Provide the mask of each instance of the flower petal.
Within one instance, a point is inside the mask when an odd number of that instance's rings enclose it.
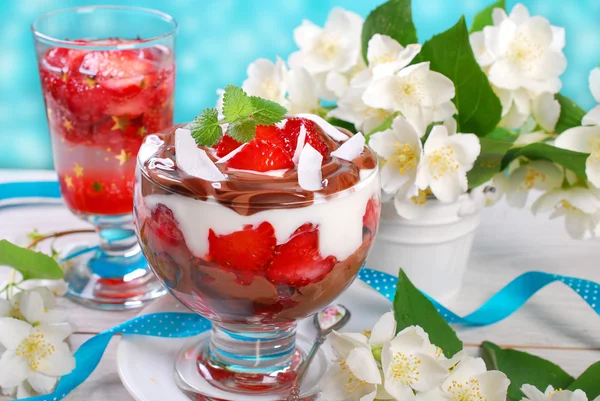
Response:
[[[510,13],[508,18],[516,24],[518,25],[521,24],[531,17],[528,10],[523,4],[519,3],[517,3],[513,8]]]
[[[66,322],[54,324],[45,324],[38,326],[34,328],[34,332],[38,332],[55,342],[60,342],[65,340],[68,336],[72,334],[74,330],[70,323]]]
[[[367,105],[374,108],[380,108],[394,110],[398,109],[398,105],[395,98],[395,94],[393,88],[395,88],[398,78],[395,76],[384,76],[373,81],[366,89],[362,98],[363,102]]]
[[[420,392],[428,391],[439,386],[448,375],[448,369],[444,367],[441,363],[431,356],[423,353],[417,353],[413,356],[420,361],[419,368],[419,380],[412,384],[413,389]]]
[[[600,105],[598,105],[590,110],[588,113],[586,113],[582,119],[582,125],[596,125],[600,126]]]
[[[426,79],[421,83],[423,86],[425,94],[422,98],[422,106],[436,106],[450,101],[455,95],[455,88],[453,82],[447,77],[435,71],[429,71],[426,76]]]
[[[367,338],[363,335],[359,333],[339,333],[333,330],[327,338],[328,343],[330,344],[337,359],[346,360],[353,349],[361,347],[368,349],[370,349]]]
[[[378,132],[371,135],[369,139],[369,147],[378,154],[377,155],[385,159],[392,157],[395,151],[393,146],[397,139],[396,135],[392,129],[387,130]]]
[[[576,211],[567,211],[565,215],[565,227],[570,236],[575,239],[580,240],[585,240],[591,238],[593,232],[595,228],[595,224],[593,224],[592,216],[587,215],[580,211],[574,210]]]
[[[526,397],[530,401],[544,401],[545,399],[545,394],[538,389],[536,387],[529,384],[523,384],[521,388],[521,391]]]
[[[9,302],[5,300],[0,298],[0,318],[2,317],[6,317],[9,315],[11,307]]]
[[[31,333],[32,327],[29,323],[11,318],[0,318],[0,345],[2,345],[9,350],[15,350],[22,341]]]
[[[396,68],[400,69],[404,68],[410,64],[421,50],[421,44],[409,44],[402,50],[400,52],[397,57],[396,62]]]
[[[557,137],[555,141],[555,146],[561,148],[580,152],[589,153],[592,151],[592,146],[593,140],[600,140],[600,126],[588,126],[584,127],[576,127],[566,130]]]
[[[368,383],[377,384],[381,384],[382,381],[377,364],[370,350],[363,348],[356,348],[351,351],[346,361],[349,368],[357,378]]]
[[[515,90],[521,87],[522,83],[521,76],[519,72],[515,70],[514,66],[506,59],[500,59],[492,64],[489,70],[488,75],[489,81],[495,86],[510,90]]]
[[[36,370],[38,372],[50,376],[60,377],[70,373],[75,367],[75,359],[66,343],[62,342],[58,343],[54,343],[54,351],[45,358],[40,359],[39,366]]]
[[[600,103],[600,67],[596,67],[590,72],[589,79],[589,84],[590,90],[596,102]]]
[[[426,392],[417,393],[415,400],[418,401],[445,401],[451,399],[449,395],[445,393],[439,388],[436,388]]]
[[[586,163],[586,174],[588,179],[595,187],[600,188],[600,155],[598,155],[596,151],[587,158]]]
[[[447,389],[451,386],[453,382],[464,383],[469,381],[474,376],[479,375],[487,371],[485,364],[482,358],[467,357],[460,362],[445,381],[442,385],[442,389],[447,391]]]
[[[23,382],[27,377],[28,367],[24,358],[17,356],[15,350],[6,350],[0,358],[0,387],[12,387],[17,386]]]
[[[461,133],[462,134],[453,135],[448,137],[447,142],[452,148],[454,150],[456,159],[466,171],[471,170],[475,161],[481,152],[481,147],[479,139],[476,135]]]
[[[382,63],[391,58],[395,58],[404,48],[394,39],[389,36],[380,34],[374,34],[368,42],[367,58],[370,66],[376,65]]]
[[[47,394],[53,390],[57,382],[57,377],[51,377],[31,370],[28,374],[27,379],[33,389],[37,392],[43,394]]]
[[[460,172],[455,173],[447,173],[438,177],[439,178],[430,180],[429,185],[433,194],[442,202],[449,203],[455,202],[459,197],[462,194],[468,189],[467,186],[466,174],[464,171]]]
[[[481,395],[484,399],[492,401],[496,400],[498,401],[502,401],[506,399],[507,392],[510,381],[504,373],[499,371],[488,371],[474,377],[479,381]]]
[[[419,326],[409,326],[398,333],[394,339],[389,343],[393,352],[401,352],[408,353],[419,352],[425,349],[429,349],[430,343],[428,334]]]
[[[552,94],[545,92],[534,99],[533,106],[533,116],[541,127],[548,132],[553,132],[559,117],[561,108],[559,103]]]
[[[293,35],[296,45],[302,50],[309,51],[315,44],[322,33],[323,29],[317,26],[310,21],[306,19],[302,21],[301,25],[294,29]]]
[[[600,199],[595,196],[589,189],[580,187],[573,187],[566,191],[568,198],[569,203],[578,209],[587,214],[593,214],[597,212],[600,205]]]
[[[24,292],[20,302],[20,311],[26,321],[32,324],[39,323],[44,313],[44,303],[42,298],[40,294],[36,292],[31,292],[27,291],[29,292]]]
[[[422,201],[415,197],[415,191],[418,195],[418,189],[414,182],[406,182],[398,191],[394,199],[394,205],[398,215],[409,220],[419,218],[425,213],[426,197],[424,197]]]
[[[500,25],[504,20],[508,18],[508,16],[505,10],[501,8],[494,8],[492,12],[492,20],[494,25]]]
[[[319,386],[322,392],[323,397],[327,400],[338,401],[346,400],[349,395],[347,389],[344,385],[347,381],[347,376],[342,369],[339,363],[334,363],[327,371],[320,381]]]
[[[393,396],[395,400],[410,401],[415,399],[415,395],[411,387],[405,384],[399,380],[394,380],[388,377],[385,381],[385,389],[389,394]]]
[[[396,320],[395,322],[394,312],[387,312],[378,321],[373,328],[371,335],[369,339],[369,343],[374,346],[383,346],[387,342],[394,338],[394,336],[396,333]]]

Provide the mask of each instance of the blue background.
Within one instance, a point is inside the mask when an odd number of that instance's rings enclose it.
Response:
[[[293,39],[293,30],[305,17],[322,26],[332,6],[341,6],[365,16],[383,0],[133,0],[129,1],[75,0],[0,0],[0,168],[52,168],[52,159],[49,137],[29,25],[35,17],[48,11],[74,6],[100,4],[122,4],[155,8],[173,15],[180,25],[177,49],[178,72],[177,76],[175,122],[190,120],[205,107],[213,105],[217,98],[215,91],[229,83],[241,84],[246,75],[247,65],[256,58],[262,57],[274,59],[277,54],[285,58],[296,48]],[[594,103],[588,88],[587,78],[590,70],[600,62],[600,0],[524,0],[531,13],[545,16],[555,25],[567,28],[567,45],[565,51],[570,64],[563,77],[563,93],[574,98],[584,108],[589,109]],[[453,25],[464,13],[470,22],[473,16],[492,0],[413,0],[413,14],[421,42]],[[507,0],[509,10],[517,1]]]

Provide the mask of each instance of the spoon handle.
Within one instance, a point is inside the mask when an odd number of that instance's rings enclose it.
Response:
[[[302,365],[299,371],[294,384],[291,389],[286,401],[299,401],[300,388],[304,377],[307,371],[309,366],[317,353],[318,350],[325,340],[327,336],[322,334],[318,336],[314,344]]]

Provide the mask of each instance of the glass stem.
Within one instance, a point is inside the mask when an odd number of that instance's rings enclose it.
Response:
[[[213,323],[212,334],[209,349],[211,363],[233,371],[264,373],[284,370],[290,367],[294,360],[296,336],[296,322],[280,326],[275,330],[248,326],[232,325]]]
[[[97,230],[100,240],[100,248],[103,253],[111,257],[126,257],[134,255],[140,252],[140,248],[133,228],[111,225],[103,225],[101,226],[97,226]]]

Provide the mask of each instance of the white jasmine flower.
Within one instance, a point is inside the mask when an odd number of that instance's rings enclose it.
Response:
[[[569,390],[555,390],[552,386],[548,386],[545,392],[540,391],[534,386],[525,383],[521,388],[521,390],[525,396],[521,401],[587,401],[587,396],[583,391],[579,390],[573,392]]]
[[[379,77],[369,84],[363,96],[363,100],[369,107],[398,111],[420,131],[424,131],[429,123],[424,113],[424,109],[439,107],[449,102],[455,96],[455,89],[451,80],[439,73],[430,70],[428,61],[406,67],[392,75]]]
[[[75,366],[75,360],[64,340],[72,331],[68,324],[56,325],[42,325],[35,327],[23,321],[11,318],[0,318],[0,343],[7,349],[0,358],[0,386],[4,388],[19,386],[26,380],[37,393],[46,393],[51,392],[59,378],[71,372]]]
[[[410,63],[421,50],[421,44],[409,44],[406,48],[399,43],[394,39],[386,35],[374,34],[368,43],[367,59],[370,67],[359,73],[352,81],[352,86],[366,86],[375,78],[391,75],[409,65]]]
[[[588,239],[594,236],[594,231],[600,221],[600,216],[597,214],[600,209],[600,200],[593,191],[587,188],[579,187],[573,187],[568,189],[554,189],[549,191],[540,197],[532,206],[532,212],[535,214],[542,212],[553,211],[551,218],[565,216],[565,226],[569,234],[576,239]]]
[[[376,128],[392,114],[391,111],[383,109],[376,109],[368,106],[363,102],[362,97],[366,88],[350,87],[342,96],[337,103],[337,107],[328,112],[328,116],[340,119],[354,124],[357,130],[361,132],[368,133]]]
[[[469,194],[470,197],[478,207],[491,206],[498,202],[506,192],[508,184],[508,180],[505,172],[503,171],[494,176],[491,180],[471,190]]]
[[[336,100],[343,96],[350,87],[352,82],[356,76],[366,69],[367,67],[361,53],[360,53],[355,65],[345,72],[333,71],[326,73],[325,78],[325,87],[331,96],[327,97],[328,92],[321,96],[324,100]]]
[[[317,114],[320,109],[320,101],[318,84],[314,78],[310,75],[306,69],[302,68],[295,68],[289,71],[287,84],[288,88],[288,94],[289,106],[288,110],[291,114],[304,113],[312,113]]]
[[[561,84],[559,77],[565,70],[567,63],[566,58],[562,50],[565,44],[564,29],[551,26],[548,20],[539,16],[530,16],[526,7],[520,3],[514,6],[509,17],[500,9],[494,10],[494,25],[484,28],[484,43],[490,55],[489,59],[483,56],[483,62],[489,65],[488,75],[491,83],[496,87],[511,90],[523,88],[536,93],[548,92],[554,94],[560,90]],[[481,44],[481,39],[475,39],[475,44]]]
[[[504,373],[497,371],[487,371],[484,361],[480,358],[466,357],[457,365],[443,382],[441,386],[432,390],[417,394],[416,399],[420,401],[470,400],[505,401],[508,387],[510,382]]]
[[[544,131],[536,131],[534,132],[521,133],[512,145],[517,146],[525,146],[533,143],[540,142],[544,142],[554,136],[552,134]]]
[[[600,187],[600,126],[586,126],[571,128],[565,131],[556,138],[555,143],[557,147],[590,154],[586,161],[586,174],[589,181],[596,187]]]
[[[423,191],[429,187],[436,198],[443,202],[455,202],[461,194],[467,191],[468,185],[466,173],[471,170],[481,150],[479,139],[473,134],[457,134],[449,135],[448,127],[444,125],[436,125],[432,129],[424,146],[423,158],[419,164],[416,180],[416,186]]]
[[[243,82],[242,89],[249,95],[261,97],[278,103],[287,108],[288,103],[285,97],[287,90],[287,68],[284,61],[278,57],[275,63],[266,59],[259,59],[250,64],[247,70],[248,78]]]
[[[436,347],[429,342],[429,337],[421,328],[414,325],[403,330],[391,341],[385,344],[381,355],[386,391],[398,400],[410,400],[415,398],[414,391],[428,391],[440,385],[448,374],[448,369],[438,362],[436,358]]]
[[[301,25],[294,30],[294,39],[300,50],[290,55],[288,62],[292,68],[303,67],[312,74],[332,71],[345,72],[353,67],[361,52],[361,36],[363,20],[358,14],[336,7],[331,11],[323,29],[317,26],[308,20],[304,20]]]
[[[17,386],[2,388],[2,394],[19,399],[25,398],[32,397],[39,394],[32,388],[27,379]]]
[[[563,175],[560,169],[554,163],[544,160],[535,160],[531,162],[517,167],[510,175],[508,179],[507,190],[507,203],[512,207],[517,207],[521,208],[525,206],[528,194],[531,189],[536,189],[546,191],[561,186]]]
[[[38,287],[33,289],[18,292],[8,301],[0,299],[0,317],[10,317],[28,322],[32,325],[58,323],[65,322],[67,317],[66,312],[60,309],[56,308],[56,300],[51,290],[44,287]]]
[[[358,347],[351,350],[345,359],[338,359],[327,372],[320,383],[323,397],[327,400],[334,401],[373,401],[378,393],[378,386],[382,384],[382,377],[376,361],[373,356],[371,350],[362,347]]]
[[[428,200],[433,198],[431,190],[428,188],[424,190],[418,189],[415,190],[416,186],[412,182],[408,182],[399,188],[399,189],[394,198],[394,205],[398,215],[406,219],[416,219],[422,216],[426,211],[426,205]]]
[[[400,187],[406,184],[410,186],[407,189],[407,195],[412,196],[417,194],[417,189],[415,185],[415,181],[417,177],[417,168],[422,157],[422,148],[420,136],[411,124],[404,117],[396,117],[392,123],[392,128],[372,135],[369,140],[369,145],[378,155],[382,159],[381,176],[382,188],[384,192],[391,193],[396,193]]]
[[[589,79],[589,84],[590,90],[596,102],[600,103],[600,67],[596,67],[590,72]],[[582,120],[582,125],[600,125],[600,105],[597,105],[584,116]]]
[[[547,92],[543,92],[534,98],[532,104],[532,114],[538,125],[548,132],[553,132],[559,117],[561,109],[560,104],[555,98],[553,94]]]

